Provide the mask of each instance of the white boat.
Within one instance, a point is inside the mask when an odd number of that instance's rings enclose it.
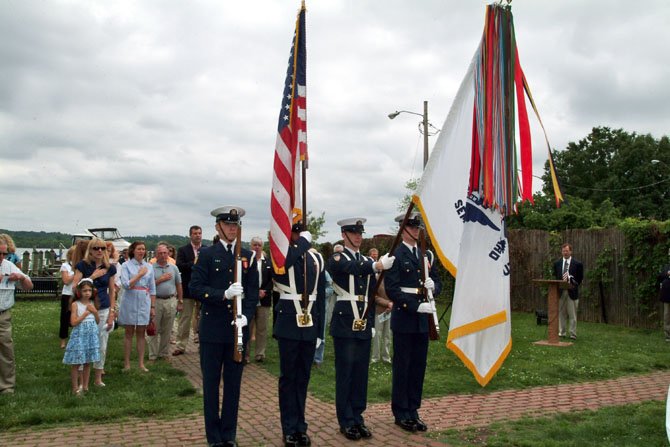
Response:
[[[112,242],[117,251],[121,251],[130,246],[129,242],[123,238],[117,228],[111,227],[102,227],[98,228],[91,228],[79,233],[72,233],[72,244],[74,245],[77,240],[90,240],[96,237],[103,240]]]

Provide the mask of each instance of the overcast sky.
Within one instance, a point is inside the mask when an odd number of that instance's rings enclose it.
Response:
[[[233,203],[246,208],[245,236],[266,235],[269,225],[269,202],[278,113],[299,0],[195,1],[77,1],[0,0],[0,229],[73,232],[96,226],[116,226],[125,235],[186,234],[190,225],[200,224],[208,238],[214,234],[211,209]],[[308,208],[318,215],[325,211],[328,233],[323,240],[339,240],[338,219],[355,216],[368,217],[367,235],[389,231],[407,180],[421,175],[422,139],[417,127],[421,117],[403,114],[391,121],[386,116],[395,109],[422,112],[422,102],[428,99],[430,122],[440,128],[481,37],[486,2],[477,0],[307,0],[307,89],[310,166],[308,173]],[[514,0],[513,9],[520,59],[553,147],[558,150],[586,136],[592,127],[601,125],[660,136],[667,135],[670,121],[669,4],[668,0],[568,0],[558,1]],[[536,174],[540,175],[547,149],[537,146],[534,155]]]

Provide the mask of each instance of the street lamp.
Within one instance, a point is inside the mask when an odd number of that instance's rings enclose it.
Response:
[[[423,114],[415,112],[404,110],[396,111],[387,115],[389,119],[393,119],[402,113],[406,113],[416,115],[422,117],[422,123],[423,131],[422,131],[424,139],[423,167],[425,168],[428,158],[429,146],[428,148],[429,126],[436,130],[432,135],[440,131],[428,122],[428,101],[423,101],[424,109]]]

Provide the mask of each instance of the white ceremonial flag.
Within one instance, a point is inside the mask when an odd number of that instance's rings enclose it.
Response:
[[[457,276],[457,267],[465,207],[465,199],[467,191],[472,142],[474,87],[474,58],[461,85],[430,156],[413,200],[420,211],[424,220],[434,248],[441,262],[453,276]]]
[[[455,98],[412,201],[421,212],[433,245],[442,263],[456,279],[456,285],[447,344],[472,372],[482,387],[495,375],[511,348],[510,294],[508,246],[499,211],[484,209],[477,204],[477,195],[466,198],[471,163],[474,89],[474,58]]]
[[[511,349],[510,282],[509,249],[501,214],[497,211],[483,208],[479,203],[478,196],[474,194],[466,200],[460,254],[447,345],[464,363],[471,371],[480,385],[485,386],[499,369]]]

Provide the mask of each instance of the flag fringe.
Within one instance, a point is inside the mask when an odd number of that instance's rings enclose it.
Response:
[[[511,351],[512,345],[512,340],[510,336],[510,340],[497,360],[492,366],[487,374],[483,376],[478,372],[475,366],[465,354],[460,349],[460,348],[451,341],[446,342],[447,348],[453,351],[471,372],[479,384],[483,387],[487,385],[488,383],[498,371],[501,367],[504,361]]]

